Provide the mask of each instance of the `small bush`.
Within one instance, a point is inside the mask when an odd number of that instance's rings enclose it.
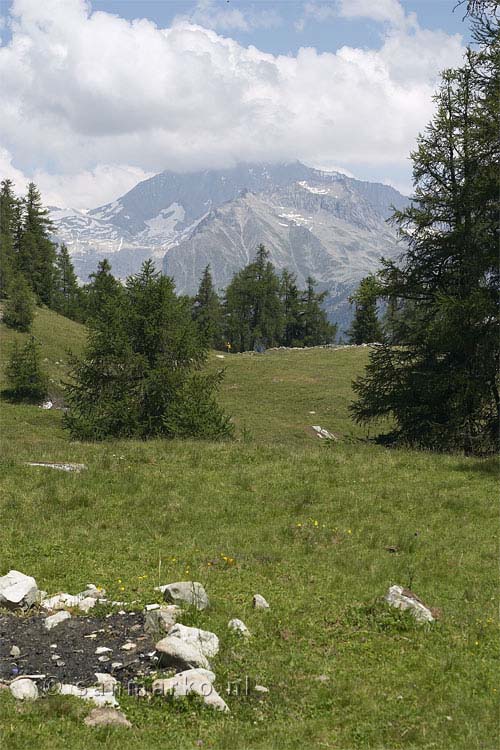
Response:
[[[40,346],[32,335],[24,346],[20,347],[18,343],[14,343],[6,369],[6,374],[9,387],[7,395],[16,400],[39,401],[46,397],[48,388],[48,379],[41,367],[40,358]]]

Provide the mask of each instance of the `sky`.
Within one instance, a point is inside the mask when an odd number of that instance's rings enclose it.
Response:
[[[37,183],[48,205],[86,209],[112,201],[142,180],[167,168],[182,172],[231,166],[242,161],[300,161],[320,169],[341,171],[357,178],[391,184],[405,193],[411,193],[411,165],[409,154],[433,112],[433,96],[442,69],[460,65],[470,31],[456,0],[185,0],[0,0],[0,179],[11,177],[20,193],[30,179]]]

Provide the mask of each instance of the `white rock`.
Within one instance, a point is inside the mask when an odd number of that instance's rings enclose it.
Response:
[[[131,642],[127,642],[121,646],[121,650],[126,651],[131,651],[135,649],[137,647],[135,643]]]
[[[51,400],[46,400],[48,401],[43,402],[40,407],[41,409],[48,410],[52,409],[53,403]]]
[[[266,687],[261,685],[257,685],[257,683],[254,687],[254,691],[264,694],[267,693],[269,693],[269,689]]]
[[[233,631],[245,637],[250,637],[250,632],[247,627],[243,621],[237,618],[232,618],[228,623],[228,628]]]
[[[434,618],[429,608],[425,606],[413,592],[398,585],[392,585],[384,599],[393,607],[403,610],[410,610],[417,621],[422,622],[433,622]]]
[[[104,646],[100,646],[96,648],[95,653],[97,655],[101,655],[108,654],[112,653],[113,649]]]
[[[200,668],[209,669],[210,665],[207,659],[198,646],[187,642],[175,636],[169,635],[158,642],[155,647],[158,653],[160,665],[178,667],[182,669]]]
[[[20,657],[21,653],[21,651],[20,649],[17,645],[13,645],[10,651],[10,656],[16,659],[16,658]]]
[[[113,692],[111,691],[106,691],[98,687],[82,687],[70,684],[61,684],[59,691],[60,695],[65,695],[77,697],[87,700],[92,701],[95,705],[100,706],[110,705],[114,707],[118,707],[118,702]]]
[[[44,621],[44,628],[49,631],[58,625],[66,620],[71,619],[71,614],[66,611],[60,611],[48,617]]]
[[[78,603],[78,608],[85,613],[86,613],[96,605],[97,601],[96,597],[86,597]]]
[[[145,606],[144,627],[145,632],[152,636],[159,636],[163,633],[167,634],[175,624],[182,610],[178,605],[155,605],[151,604]]]
[[[34,467],[39,467],[50,468],[67,472],[76,472],[78,473],[86,469],[86,464],[68,463],[62,463],[40,462],[27,462],[26,465]]]
[[[203,610],[209,606],[209,600],[207,594],[201,583],[190,581],[185,581],[181,582],[177,582],[158,587],[163,593],[165,601],[173,604],[180,603],[186,603],[193,606],[199,610]]]
[[[27,609],[35,603],[37,599],[38,589],[35,579],[16,570],[11,570],[4,576],[0,577],[0,606],[4,606],[13,609]]]
[[[31,679],[25,678],[21,678],[13,681],[10,685],[10,690],[13,696],[18,700],[36,700],[38,697],[38,689],[36,684]]]
[[[208,674],[204,671],[191,669],[177,674],[171,678],[154,680],[152,687],[153,693],[157,695],[173,695],[174,699],[184,697],[190,694],[196,694],[202,697],[205,705],[220,711],[229,712],[228,706],[214,688],[212,676],[215,677],[212,673]]]
[[[77,607],[82,600],[77,596],[62,592],[42,600],[41,606],[45,609],[55,611],[64,609]]]
[[[271,607],[270,606],[264,597],[259,594],[255,594],[253,597],[253,607],[256,609],[268,609]]]
[[[103,689],[104,692],[111,692],[115,690],[117,683],[117,679],[108,673],[95,673],[96,679],[96,684]]]
[[[319,438],[323,439],[334,440],[336,439],[334,435],[332,433],[318,425],[313,425],[312,428],[316,433]]]
[[[169,635],[180,639],[186,643],[193,645],[199,649],[203,655],[209,658],[215,657],[219,650],[219,640],[216,634],[194,627],[189,627],[178,623],[173,626],[169,631]]]

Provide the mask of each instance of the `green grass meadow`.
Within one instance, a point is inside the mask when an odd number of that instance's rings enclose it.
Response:
[[[352,379],[362,371],[369,355],[366,348],[334,350],[279,351],[258,355],[210,355],[209,366],[226,368],[220,398],[237,425],[235,441],[220,444],[185,441],[113,441],[97,444],[70,442],[61,425],[61,412],[1,402],[0,575],[14,568],[36,577],[40,589],[77,592],[91,582],[106,588],[110,597],[144,604],[158,600],[153,586],[177,580],[201,580],[211,598],[211,607],[203,613],[188,612],[183,621],[219,634],[221,651],[213,661],[217,687],[230,706],[231,714],[214,713],[192,702],[145,701],[125,696],[120,702],[134,729],[88,728],[81,721],[91,708],[81,700],[55,697],[18,705],[7,690],[0,691],[0,747],[5,750],[114,748],[180,750],[202,747],[220,750],[373,749],[495,750],[498,746],[499,647],[498,608],[498,484],[497,461],[382,448],[348,418]],[[77,353],[85,340],[83,328],[41,309],[34,324],[55,394],[60,392],[69,346]],[[433,625],[417,625],[409,614],[388,609],[381,599],[393,583],[409,586],[442,616]],[[26,461],[72,461],[86,463],[88,470],[78,475],[25,466]],[[246,679],[269,687],[269,694],[225,695],[226,683]],[[227,631],[227,621],[241,617],[253,635],[246,641]],[[312,433],[314,423],[331,430],[339,439],[325,444]],[[252,595],[258,592],[272,605],[268,612],[252,610]],[[13,334],[1,325],[1,356],[5,361]]]

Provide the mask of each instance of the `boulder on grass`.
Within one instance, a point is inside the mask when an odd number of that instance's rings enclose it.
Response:
[[[90,727],[114,726],[130,728],[132,725],[122,712],[112,707],[102,707],[98,708],[94,708],[84,720],[85,724]]]
[[[172,696],[175,698],[179,698],[194,694],[199,695],[207,706],[220,711],[229,712],[228,706],[215,689],[213,685],[215,674],[202,670],[198,670],[192,669],[181,672],[170,678],[164,679],[158,679],[154,681],[152,686],[153,694],[157,695]]]
[[[183,670],[200,667],[205,669],[209,669],[210,665],[206,657],[198,646],[170,634],[157,643],[155,647],[159,658],[159,666],[164,667],[172,667]]]
[[[209,658],[216,656],[219,650],[219,640],[216,634],[194,627],[189,627],[178,623],[173,626],[169,632],[169,636],[175,637],[180,639],[184,642],[192,645],[199,649],[203,655]]]
[[[403,610],[410,610],[415,619],[420,622],[433,622],[435,619],[430,609],[410,590],[398,585],[392,585],[387,593],[385,599],[389,605],[395,608]]]
[[[162,592],[166,602],[174,604],[187,604],[193,606],[199,610],[203,610],[207,608],[209,604],[208,596],[202,584],[198,582],[188,581],[182,581],[169,584],[159,587]]]
[[[36,700],[39,696],[37,685],[31,679],[25,678],[20,678],[13,681],[10,685],[10,690],[13,696],[18,700]]]
[[[25,610],[31,607],[37,601],[38,589],[37,584],[34,578],[26,575],[16,570],[11,570],[5,575],[0,578],[0,605],[12,609],[18,609]]]

